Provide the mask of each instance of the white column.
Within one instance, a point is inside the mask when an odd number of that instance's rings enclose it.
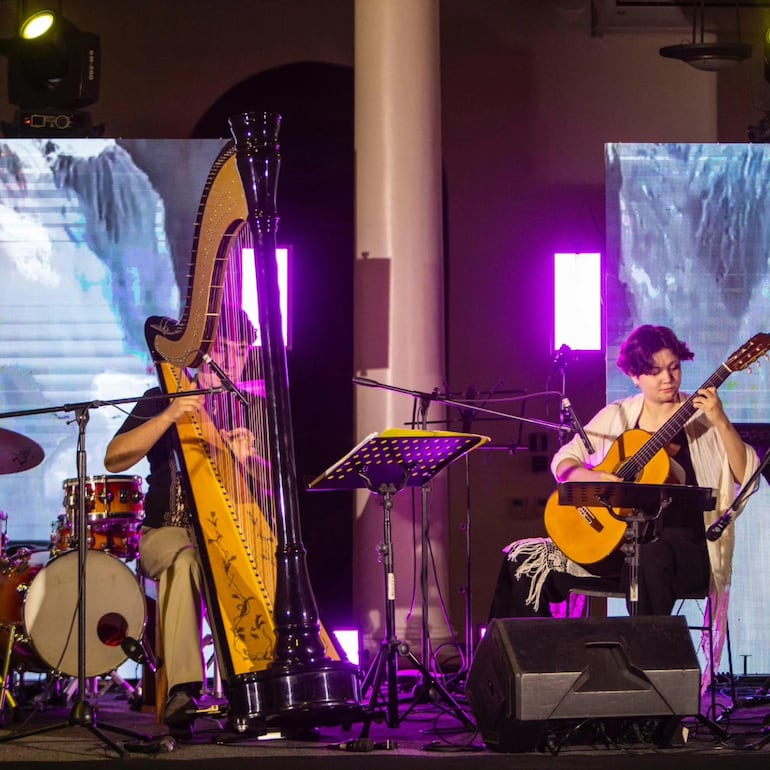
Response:
[[[439,36],[439,0],[355,0],[355,135],[357,202],[356,229],[356,305],[355,310],[356,374],[399,388],[430,393],[444,384],[444,290],[442,225]],[[397,634],[420,657],[423,626],[419,580],[422,505],[420,489],[404,489],[395,496],[392,518]],[[354,540],[354,609],[358,620],[364,624],[365,647],[373,652],[385,635],[385,574],[375,552],[383,537],[384,515],[380,496],[363,491],[357,495]],[[392,427],[404,427],[412,417],[414,401],[410,396],[384,389],[356,387],[356,438]],[[428,499],[428,516],[433,557],[446,603],[448,518],[445,471],[433,481]],[[445,620],[437,604],[436,582],[430,567],[429,618],[433,645],[446,638]],[[446,412],[434,403],[428,411],[428,420],[441,420]],[[428,429],[446,428],[444,424],[433,424]]]

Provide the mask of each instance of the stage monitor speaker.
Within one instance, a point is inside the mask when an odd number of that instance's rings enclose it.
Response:
[[[681,734],[681,717],[699,714],[700,669],[686,619],[682,616],[641,616],[635,617],[561,619],[543,618],[512,618],[492,620],[478,648],[467,678],[466,694],[484,742],[490,750],[503,752],[544,751],[567,734],[570,742],[593,743],[592,734],[605,742],[673,744]]]

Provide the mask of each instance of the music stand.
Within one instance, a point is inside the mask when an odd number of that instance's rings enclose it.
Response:
[[[408,659],[423,678],[423,693],[436,693],[467,728],[474,730],[476,726],[447,691],[411,651],[408,644],[398,639],[396,634],[394,562],[391,529],[391,513],[394,495],[406,486],[421,487],[456,459],[490,440],[485,436],[452,432],[405,429],[389,429],[380,433],[372,433],[341,459],[307,486],[310,491],[366,489],[380,496],[384,515],[384,541],[378,548],[385,572],[385,637],[364,678],[361,689],[362,697],[371,689],[368,712],[369,716],[365,721],[362,737],[367,737],[375,706],[384,677],[387,681],[386,722],[389,727],[397,727],[417,704],[416,698],[402,715],[398,715],[397,659],[399,655]]]
[[[641,524],[657,519],[669,505],[702,511],[711,510],[716,506],[715,492],[711,488],[683,485],[662,485],[622,482],[566,482],[559,485],[559,504],[577,507],[588,507],[602,505],[615,518],[626,522],[625,541],[620,550],[625,554],[625,561],[629,568],[629,615],[637,615],[640,531]],[[616,513],[617,509],[631,510],[626,516]]]

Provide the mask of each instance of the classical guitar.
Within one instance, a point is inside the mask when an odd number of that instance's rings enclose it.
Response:
[[[545,512],[545,527],[552,540],[571,560],[586,565],[598,562],[613,552],[622,542],[626,529],[624,518],[631,512],[625,508],[611,512],[602,506],[595,507],[559,505],[557,491],[547,500]],[[608,453],[595,469],[615,474],[626,482],[661,484],[668,480],[670,472],[670,460],[665,448],[694,414],[693,394],[654,435],[640,429],[628,430],[615,440]],[[744,369],[770,350],[770,334],[761,333],[754,336],[739,349],[708,378],[701,388],[718,387],[734,372]]]

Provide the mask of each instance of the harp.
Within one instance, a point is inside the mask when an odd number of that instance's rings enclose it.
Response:
[[[206,182],[197,217],[185,307],[179,322],[154,316],[146,321],[145,332],[163,391],[170,394],[194,387],[190,372],[205,362],[213,366],[210,354],[220,325],[233,322],[226,314],[240,307],[244,290],[257,290],[259,342],[248,351],[246,383],[234,383],[237,392],[214,396],[199,417],[177,426],[180,471],[193,512],[193,525],[205,576],[208,615],[232,719],[239,731],[254,723],[313,725],[348,723],[357,718],[360,696],[359,671],[342,657],[321,624],[306,565],[306,553],[300,534],[299,499],[276,261],[277,216],[275,198],[280,159],[277,140],[281,117],[271,113],[246,113],[229,119],[233,139],[216,158]],[[247,430],[247,451],[239,443],[243,429]],[[237,435],[223,430],[222,424],[238,426]],[[242,257],[253,253],[253,264]]]

